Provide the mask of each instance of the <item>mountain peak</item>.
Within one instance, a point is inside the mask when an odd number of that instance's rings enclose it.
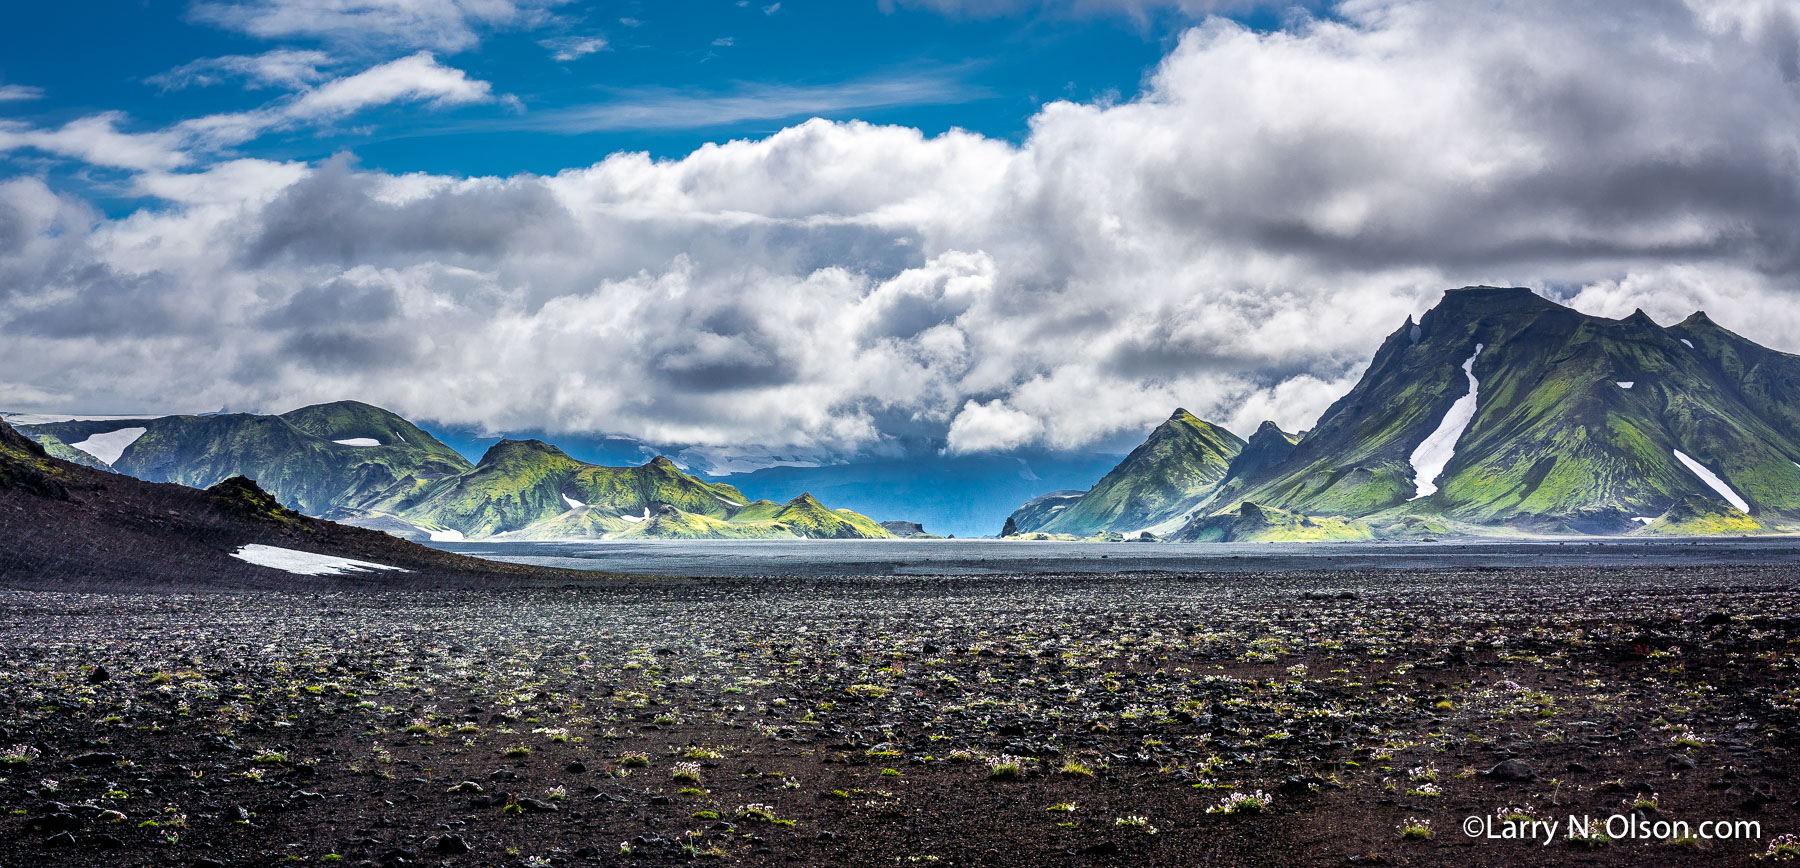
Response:
[[[672,470],[678,471],[679,469],[672,460],[664,456],[658,455],[649,461],[645,466],[667,471]]]
[[[568,459],[567,455],[557,447],[540,440],[532,439],[520,440],[502,439],[489,448],[478,462],[478,466],[486,466],[498,461],[523,459],[535,455],[553,456]]]

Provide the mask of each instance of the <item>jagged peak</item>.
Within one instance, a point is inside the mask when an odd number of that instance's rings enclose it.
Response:
[[[1184,408],[1177,407],[1168,420],[1172,422],[1179,421],[1201,421],[1195,416]]]
[[[824,505],[808,492],[804,492],[789,501],[785,506],[798,506],[819,508],[824,510]]]
[[[1642,308],[1635,308],[1634,312],[1620,321],[1635,324],[1642,324],[1654,327],[1661,328]]]
[[[647,468],[653,468],[666,471],[680,472],[679,467],[670,459],[664,456],[658,455],[650,460],[643,466]]]

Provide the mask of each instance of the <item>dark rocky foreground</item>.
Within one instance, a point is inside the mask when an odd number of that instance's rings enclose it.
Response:
[[[1174,575],[611,580],[574,590],[158,595],[3,592],[0,634],[0,865],[269,865],[290,862],[391,865],[938,864],[942,865],[1745,864],[1800,827],[1794,780],[1800,736],[1800,591],[1790,567],[1716,567]],[[1565,818],[1572,813],[1689,822],[1690,840],[1533,840],[1471,840],[1460,829],[1467,816]],[[1702,840],[1693,827],[1720,818],[1761,823],[1750,840]],[[1266,809],[1213,812],[1234,795],[1262,792]],[[1403,839],[1408,822],[1431,837]]]

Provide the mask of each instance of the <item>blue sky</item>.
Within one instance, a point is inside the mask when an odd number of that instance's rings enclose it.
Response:
[[[1040,105],[1049,100],[1114,101],[1131,98],[1189,19],[1172,12],[1116,14],[1022,10],[979,16],[909,8],[884,8],[875,0],[794,0],[742,3],[731,0],[670,0],[559,4],[543,9],[540,20],[470,25],[471,37],[409,39],[403,34],[364,39],[306,29],[268,37],[187,2],[147,1],[102,4],[14,4],[0,40],[0,84],[36,89],[42,98],[0,102],[0,116],[49,127],[100,112],[123,111],[122,131],[152,130],[201,116],[253,109],[281,96],[282,87],[203,65],[207,58],[253,58],[275,52],[315,52],[313,84],[420,50],[492,87],[497,101],[436,108],[414,104],[376,106],[332,124],[272,131],[232,147],[231,153],[275,160],[315,161],[347,149],[369,168],[465,175],[549,173],[626,149],[676,158],[711,140],[765,136],[809,116],[911,126],[933,135],[956,126],[1017,142]],[[1261,27],[1277,21],[1264,9],[1245,16]],[[29,151],[14,151],[14,163],[40,158]]]

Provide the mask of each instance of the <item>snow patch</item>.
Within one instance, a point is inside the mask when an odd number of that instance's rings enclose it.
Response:
[[[374,447],[383,445],[378,440],[371,438],[349,438],[351,439],[334,440],[335,444],[357,447]]]
[[[462,532],[455,530],[429,530],[430,541],[435,542],[460,542],[464,541],[464,536]]]
[[[129,427],[110,432],[93,435],[79,442],[70,445],[110,465],[119,459],[125,449],[147,432],[145,427]]]
[[[1687,339],[1680,339],[1680,342],[1688,347],[1688,348],[1693,349],[1695,345]]]
[[[581,501],[574,499],[566,494],[562,494],[561,497],[571,509],[578,509],[583,508],[587,505]]]
[[[1655,519],[1651,517],[1638,516],[1631,519],[1631,520],[1638,523],[1646,525],[1652,523]]]
[[[1635,381],[1615,381],[1615,384],[1622,389],[1629,390],[1635,385]]]
[[[1436,481],[1453,458],[1456,444],[1472,420],[1477,408],[1478,379],[1472,374],[1472,366],[1484,348],[1483,344],[1477,344],[1474,353],[1462,366],[1469,388],[1466,395],[1456,400],[1448,410],[1436,430],[1417,446],[1409,458],[1409,462],[1414,469],[1416,494],[1409,501],[1433,495],[1437,490]]]
[[[646,506],[642,516],[621,515],[620,518],[630,523],[640,523],[650,518],[650,509]]]
[[[1719,477],[1710,470],[1680,450],[1673,450],[1674,456],[1683,464],[1725,500],[1741,511],[1748,513],[1749,505]]]
[[[741,505],[736,502],[722,496],[715,495],[715,498],[728,506],[736,507]]]
[[[353,572],[389,571],[409,572],[399,568],[362,561],[258,544],[246,544],[231,556],[250,563],[280,570],[293,574],[310,576],[337,575]]]

